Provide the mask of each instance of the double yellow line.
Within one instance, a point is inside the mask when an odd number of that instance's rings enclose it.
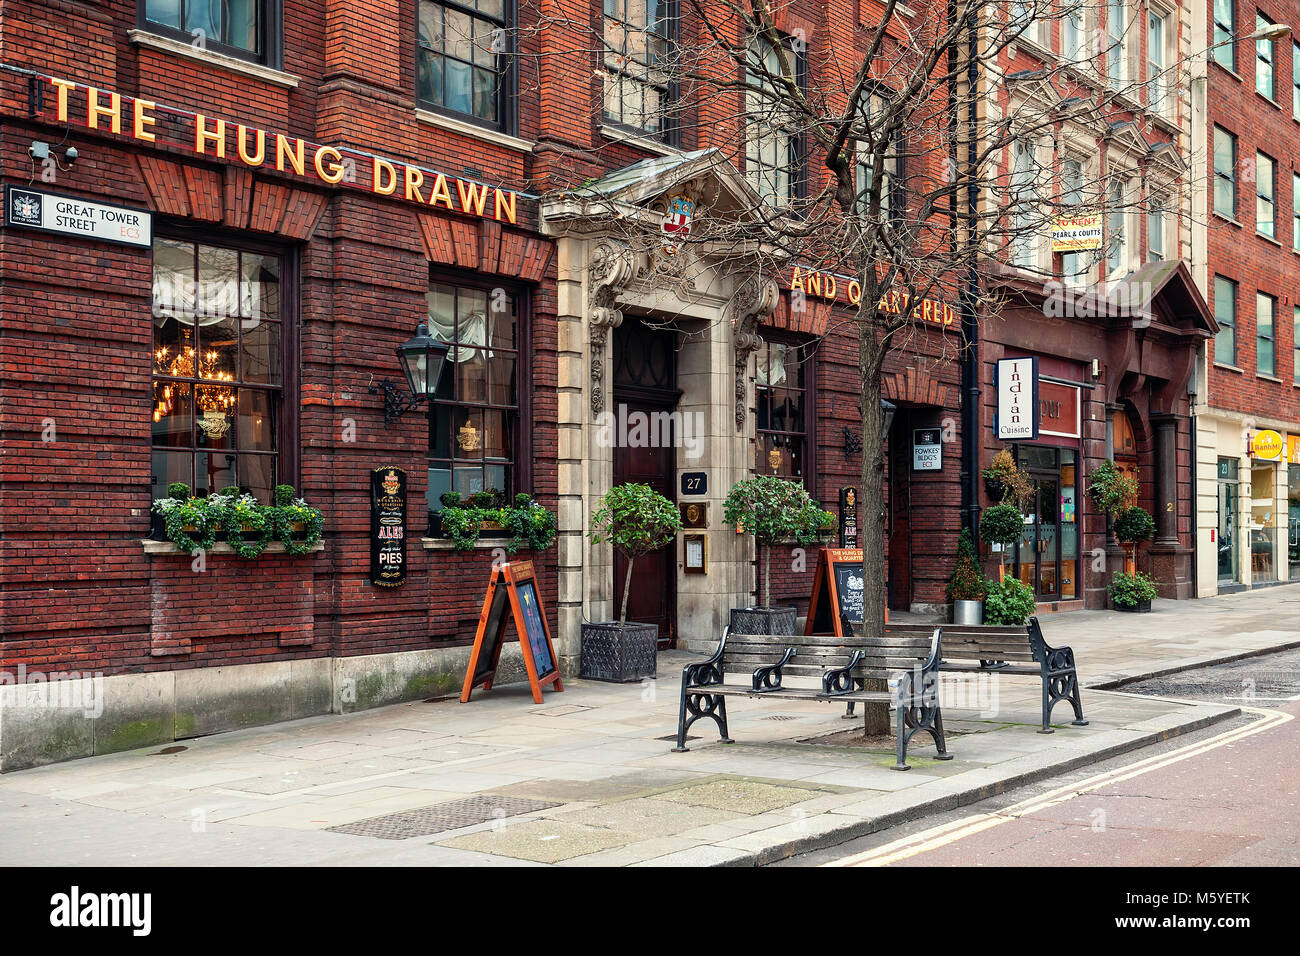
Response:
[[[1100,788],[1145,774],[1222,747],[1250,736],[1270,730],[1295,718],[1292,714],[1249,708],[1240,708],[1245,712],[1261,715],[1261,719],[1253,724],[1117,769],[1097,774],[1075,784],[1067,785],[992,813],[973,815],[908,836],[871,850],[822,864],[828,867],[867,866],[886,866],[947,845],[999,825],[1039,812]]]

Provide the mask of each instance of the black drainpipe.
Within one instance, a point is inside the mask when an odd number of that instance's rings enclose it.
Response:
[[[979,296],[979,279],[976,263],[972,257],[960,301],[962,346],[963,352],[961,367],[962,413],[962,522],[970,531],[978,553],[979,475],[979,410],[980,406],[978,300]],[[974,176],[977,159],[977,141],[976,92],[978,80],[977,32],[972,26],[968,40],[967,145],[967,207],[968,222],[967,243],[975,233],[978,222],[978,190]],[[954,137],[953,151],[956,162],[956,143]]]

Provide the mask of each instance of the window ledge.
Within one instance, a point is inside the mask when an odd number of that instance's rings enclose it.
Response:
[[[158,35],[142,29],[132,29],[126,34],[131,44],[181,56],[223,69],[256,78],[287,89],[297,88],[301,78],[282,71],[215,52],[199,49],[187,43]]]
[[[1231,364],[1216,361],[1212,364],[1215,368],[1240,374],[1244,374],[1245,370],[1238,366]]]
[[[1257,372],[1255,377],[1258,379],[1280,384],[1284,383],[1281,379],[1271,375],[1262,374]]]
[[[615,126],[604,123],[600,123],[597,129],[603,138],[612,142],[623,143],[645,151],[665,156],[677,155],[681,153],[680,149],[648,136],[643,135]]]
[[[162,555],[191,556],[177,549],[176,545],[170,540],[141,539],[140,543],[146,555],[155,556]],[[213,554],[235,554],[234,550],[228,543],[218,542],[206,553]],[[285,553],[285,546],[280,542],[274,541],[268,544],[263,554],[281,554]],[[313,546],[309,553],[323,552],[325,546],[323,538]]]
[[[1240,229],[1244,228],[1241,222],[1234,218],[1225,215],[1217,211],[1213,211],[1213,216],[1218,219]]]
[[[509,149],[525,153],[532,152],[534,144],[523,139],[425,109],[416,107],[415,114],[417,120],[440,129],[456,133]]]
[[[449,538],[439,538],[421,537],[421,549],[428,550],[452,551],[457,549],[454,541]],[[510,538],[498,538],[494,539],[478,539],[470,550],[487,550],[504,549],[509,542]],[[518,550],[530,550],[526,546]]]
[[[1256,236],[1259,238],[1276,246],[1282,249],[1282,243],[1275,238],[1256,230]]]
[[[1281,111],[1284,109],[1279,102],[1261,93],[1256,88],[1255,95],[1266,102],[1277,110]]]
[[[1222,64],[1211,55],[1208,62],[1213,65],[1239,82],[1243,81],[1241,77],[1234,69]]]

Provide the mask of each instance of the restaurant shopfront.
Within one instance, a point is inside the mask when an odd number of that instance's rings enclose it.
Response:
[[[985,550],[987,561],[1032,587],[1042,610],[1106,607],[1111,573],[1123,568],[1124,554],[1109,532],[1107,520],[1086,497],[1089,473],[1106,459],[1139,478],[1139,503],[1155,517],[1156,539],[1141,549],[1137,567],[1155,576],[1161,596],[1187,598],[1193,594],[1192,425],[1187,391],[1201,342],[1214,331],[1214,322],[1183,264],[1158,262],[1143,267],[1115,287],[1090,294],[1091,311],[1074,313],[1060,305],[1061,289],[1009,276],[1000,283],[1006,298],[999,319],[983,323],[981,350],[982,381],[985,394],[981,417],[981,469],[1006,447],[1032,479],[1034,492],[1025,509],[1021,539],[1001,554]],[[1004,441],[997,438],[997,362],[1017,358],[1035,359],[1038,401],[1036,435]],[[984,492],[983,506],[999,503]]]

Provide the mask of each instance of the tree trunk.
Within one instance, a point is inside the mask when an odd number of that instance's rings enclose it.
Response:
[[[634,559],[633,557],[629,555],[624,589],[619,623],[622,624],[626,623],[626,619]]]
[[[884,494],[884,418],[881,402],[880,373],[884,350],[871,325],[859,324],[862,410],[862,487],[859,500],[863,565],[863,630],[868,637],[884,636],[886,595],[885,588],[885,526],[886,510]],[[881,735],[890,733],[888,704],[868,702],[864,706],[864,732],[868,735]],[[888,690],[887,680],[871,679],[864,684],[866,690]]]
[[[770,569],[771,545],[763,546],[764,560],[762,606],[771,608],[770,595]]]

